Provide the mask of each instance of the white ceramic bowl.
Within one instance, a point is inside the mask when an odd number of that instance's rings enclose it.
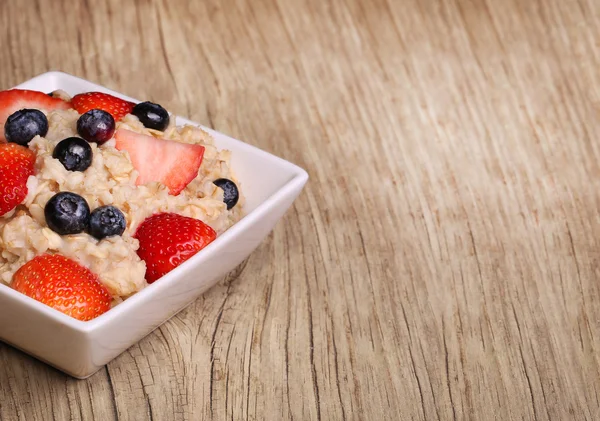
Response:
[[[240,141],[203,127],[213,135],[218,148],[232,150],[232,167],[239,179],[246,199],[245,210],[246,216],[199,253],[165,276],[106,313],[91,321],[81,322],[30,298],[0,283],[0,321],[0,339],[74,377],[85,379],[188,305],[246,258],[268,234],[297,197],[308,179],[307,172],[295,165]],[[102,91],[134,102],[138,101],[85,80],[60,72],[48,72],[21,84],[17,88],[37,90],[47,92],[62,88],[71,95],[89,91]],[[177,124],[199,124],[177,117]]]

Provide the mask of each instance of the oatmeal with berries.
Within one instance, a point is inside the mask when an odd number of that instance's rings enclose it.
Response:
[[[156,103],[144,102],[136,105],[107,94],[87,93],[70,97],[61,91],[51,96],[35,91],[11,90],[0,92],[0,122],[5,123],[0,145],[0,280],[28,295],[76,318],[88,320],[102,313],[108,299],[114,304],[146,287],[203,248],[242,217],[243,198],[238,189],[239,184],[230,166],[230,151],[216,149],[209,133],[195,126],[177,127],[165,109]],[[102,303],[94,308],[95,299],[76,291],[89,291],[93,289],[72,287],[63,294],[47,297],[49,291],[66,282],[94,283],[109,294],[94,294]],[[91,276],[67,277],[68,273],[82,273],[88,271]],[[73,272],[72,265],[80,265],[83,271]],[[19,289],[14,285],[25,285],[25,278],[29,287]],[[74,305],[64,307],[69,298]],[[61,305],[56,304],[57,296],[61,297]]]

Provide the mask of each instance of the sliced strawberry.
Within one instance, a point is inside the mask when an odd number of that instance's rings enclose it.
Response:
[[[137,251],[139,256],[146,264],[146,279],[148,283],[152,283],[190,258],[213,241],[217,236],[215,231],[210,226],[199,220],[172,213],[159,213],[151,216],[143,221],[133,236],[138,239],[140,245]]]
[[[111,114],[116,121],[118,121],[127,114],[130,114],[135,104],[109,94],[98,92],[89,92],[76,95],[70,101],[80,115],[92,109],[100,109]]]
[[[11,286],[16,290],[72,317],[84,321],[90,320],[102,314],[110,309],[111,297],[107,289],[99,282],[98,277],[87,268],[68,258],[61,255],[55,255],[45,254],[34,258],[18,269],[13,276]]]
[[[8,117],[16,111],[26,108],[44,110],[67,109],[71,108],[71,104],[60,99],[51,97],[45,93],[37,91],[14,89],[9,90],[0,91],[0,144],[6,141],[4,134],[4,125]]]
[[[14,143],[2,143],[0,146],[0,217],[12,210],[23,201],[27,194],[28,190],[26,184],[28,177],[34,173],[35,153],[27,148]]]
[[[171,140],[152,137],[123,129],[115,131],[116,149],[127,151],[135,168],[139,173],[136,184],[141,185],[151,182],[160,182],[168,187],[170,194],[177,195],[196,177],[204,155],[205,146],[188,144]]]

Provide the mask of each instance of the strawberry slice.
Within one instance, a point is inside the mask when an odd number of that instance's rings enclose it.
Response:
[[[24,200],[28,192],[26,184],[28,177],[34,173],[35,153],[27,148],[23,146],[13,143],[0,143],[0,216],[4,215],[12,210]]]
[[[135,184],[141,185],[151,182],[160,182],[168,187],[170,195],[177,195],[196,177],[204,155],[204,146],[183,143],[171,140],[152,137],[123,129],[115,131],[116,148],[121,151],[128,151],[134,168],[140,173]]]
[[[127,114],[130,114],[135,104],[109,94],[98,92],[89,92],[76,95],[70,101],[80,115],[92,109],[100,109],[111,114],[116,121],[118,121]]]
[[[102,314],[110,309],[111,297],[107,289],[99,282],[98,277],[87,268],[68,258],[61,255],[45,254],[34,258],[18,269],[13,276],[11,286],[16,290],[28,296],[68,315],[79,320],[88,321]]]
[[[217,235],[211,227],[199,220],[172,213],[159,213],[146,218],[138,228],[134,236],[138,240],[140,245],[137,251],[139,256],[146,264],[146,279],[148,283],[152,283],[190,258],[213,241]]]
[[[43,92],[17,89],[0,91],[0,144],[6,141],[4,134],[4,125],[8,117],[15,112],[24,108],[44,110],[67,109],[71,108],[71,104],[60,99],[51,97]]]

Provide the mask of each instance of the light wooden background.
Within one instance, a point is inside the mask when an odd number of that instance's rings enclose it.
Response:
[[[49,69],[63,70],[136,97],[156,101],[178,114],[204,123],[299,164],[308,170],[312,178],[294,207],[243,266],[198,301],[87,380],[76,381],[7,346],[0,345],[0,419],[5,420],[225,420],[600,420],[600,62],[600,2],[593,0],[150,0],[128,1],[0,1],[0,88],[7,88]]]

